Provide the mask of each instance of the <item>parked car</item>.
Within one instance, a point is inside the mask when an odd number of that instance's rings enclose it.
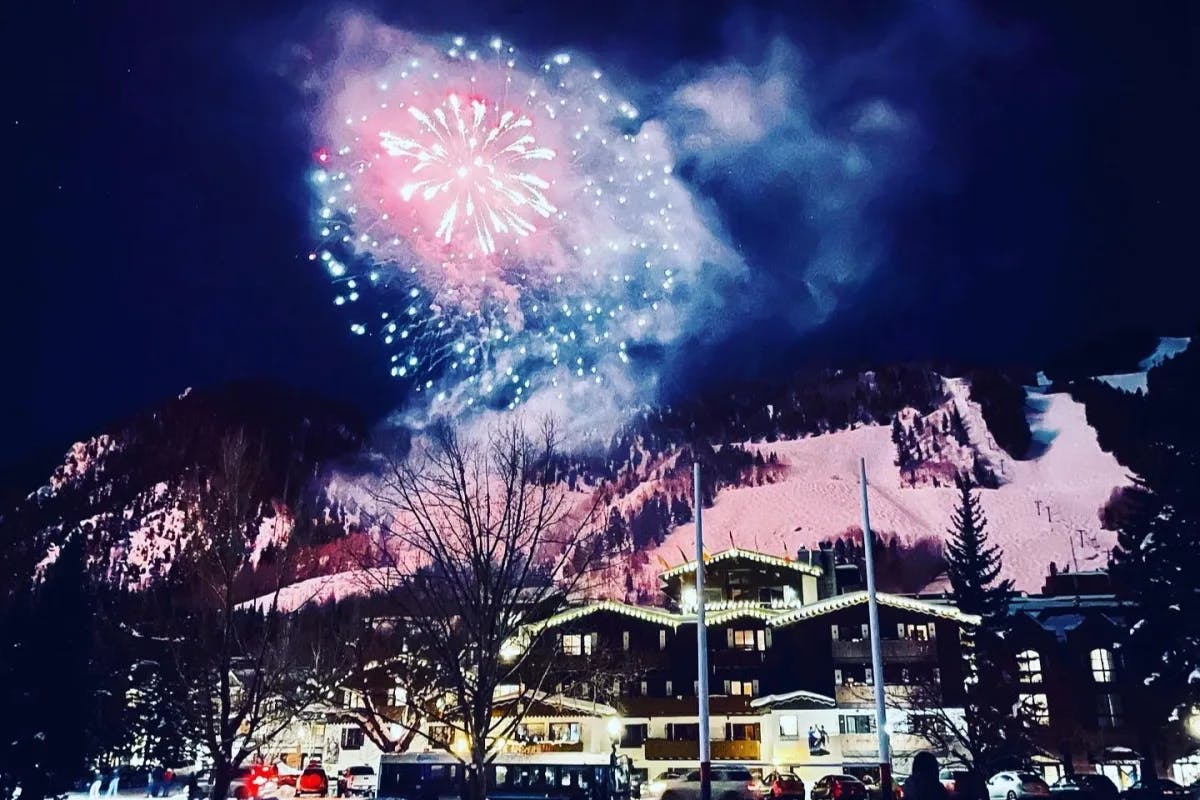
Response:
[[[1113,781],[1106,776],[1093,773],[1077,773],[1064,776],[1050,786],[1050,792],[1054,800],[1118,800],[1119,791]]]
[[[756,789],[761,785],[745,767],[722,766],[711,768],[711,792],[713,800],[759,800],[759,795]],[[643,798],[661,798],[661,800],[698,800],[700,796],[700,770],[691,770],[679,777],[651,783],[650,787],[657,783],[661,784],[661,793],[643,794]]]
[[[939,773],[939,780],[946,789],[950,800],[981,800],[983,793],[983,781],[977,772],[971,770],[958,768],[943,768]],[[971,791],[974,784],[975,790]]]
[[[1156,778],[1137,782],[1120,794],[1121,800],[1154,800],[1160,795],[1165,800],[1188,800],[1189,796],[1188,790],[1179,784],[1169,779]]]
[[[853,776],[841,774],[842,775],[827,775],[821,778],[812,788],[810,794],[810,800],[869,800],[867,787],[863,782]]]
[[[338,777],[338,797],[344,797],[358,795],[370,797],[375,794],[377,787],[377,780],[375,772],[370,766],[363,765],[361,766],[352,766],[342,770]]]
[[[771,772],[763,780],[766,790],[765,794],[775,798],[796,798],[800,800],[804,800],[806,795],[804,782],[794,772]]]
[[[275,797],[279,788],[278,777],[273,768],[265,766],[247,766],[239,769],[231,780],[227,796],[233,800],[255,800],[259,798],[266,798]],[[208,784],[211,793],[211,776]]]
[[[1033,773],[1013,771],[1004,771],[993,776],[987,782],[988,795],[991,800],[1042,800],[1049,797],[1049,787],[1041,777]]]
[[[305,768],[297,780],[295,796],[299,797],[304,795],[327,796],[329,787],[328,776],[322,767],[311,766]]]
[[[877,781],[875,775],[865,774],[860,779],[866,787],[869,800],[880,800],[883,796],[882,786]],[[906,777],[892,774],[892,788],[893,800],[900,800],[903,795],[902,785]]]
[[[668,783],[676,780],[687,774],[688,770],[681,768],[673,768],[658,773],[651,779],[646,781],[639,786],[639,797],[643,800],[655,800],[661,797]]]

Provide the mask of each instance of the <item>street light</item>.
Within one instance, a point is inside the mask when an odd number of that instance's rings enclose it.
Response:
[[[623,731],[623,725],[620,717],[610,717],[606,722],[606,730],[610,739],[614,745],[618,742]]]
[[[1196,739],[1200,739],[1200,709],[1193,708],[1186,719],[1184,724],[1189,735]]]
[[[610,797],[615,799],[618,795],[620,786],[617,775],[618,761],[618,748],[623,731],[623,725],[620,717],[609,717],[606,722],[606,731],[610,739],[611,748],[609,781]]]

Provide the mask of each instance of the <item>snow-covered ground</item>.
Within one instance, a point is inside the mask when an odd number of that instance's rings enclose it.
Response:
[[[1138,363],[1140,371],[1129,373],[1114,374],[1097,376],[1097,379],[1117,389],[1131,393],[1148,392],[1148,371],[1187,349],[1190,344],[1190,337],[1160,337],[1158,344],[1152,354]]]
[[[903,485],[889,427],[875,425],[798,440],[745,446],[775,453],[788,468],[785,477],[775,484],[722,490],[704,516],[707,550],[721,550],[731,544],[772,554],[793,556],[800,545],[810,546],[861,523],[858,478],[859,457],[866,459],[872,529],[908,537],[944,536],[957,498],[955,489]],[[967,400],[965,385],[952,379],[946,383],[966,423],[973,446],[999,466],[1006,483],[998,489],[980,492],[993,542],[1004,549],[1005,572],[1021,590],[1039,590],[1051,562],[1094,568],[1104,565],[1117,537],[1114,532],[1101,530],[1098,512],[1115,488],[1129,483],[1128,471],[1098,445],[1095,431],[1087,424],[1084,407],[1063,393],[1047,393],[1045,386],[1027,389],[1027,413],[1035,439],[1036,458],[1024,461],[1011,459],[992,443],[978,405]],[[676,528],[651,555],[639,582],[646,587],[663,560],[673,565],[694,548],[691,524]]]

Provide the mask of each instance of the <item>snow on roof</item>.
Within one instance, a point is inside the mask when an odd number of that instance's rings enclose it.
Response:
[[[831,707],[836,707],[836,699],[818,693],[802,690],[797,690],[775,695],[768,695],[751,700],[749,705],[753,708],[772,707],[782,707],[791,708],[816,706]]]
[[[615,708],[607,704],[574,698],[561,694],[551,694],[536,690],[531,692],[527,691],[516,691],[496,694],[494,700],[497,705],[509,702],[520,701],[527,704],[536,703],[585,714],[599,716],[616,716],[618,712]]]
[[[915,598],[885,593],[877,593],[877,599],[880,604],[903,610],[925,614],[966,624],[977,625],[980,621],[980,617],[964,613],[952,605],[941,604]],[[860,591],[845,594],[823,600],[793,611],[782,613],[770,620],[768,624],[775,628],[866,603],[868,599],[867,591]]]
[[[765,565],[793,570],[820,578],[824,571],[818,566],[801,561],[783,558],[736,547],[732,547],[712,555],[705,559],[706,564],[710,565],[724,560],[735,559],[742,559]],[[690,560],[675,566],[660,573],[660,580],[665,582],[676,576],[696,571],[696,560]]]

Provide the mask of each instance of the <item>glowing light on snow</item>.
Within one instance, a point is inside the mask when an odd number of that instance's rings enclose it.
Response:
[[[640,117],[632,101],[574,54],[556,53],[525,67],[515,47],[496,36],[475,45],[464,37],[432,41],[369,22],[371,34],[350,36],[323,79],[312,180],[318,246],[310,256],[338,286],[335,302],[352,314],[351,333],[375,336],[388,348],[390,374],[427,398],[437,411],[455,413],[472,408],[510,408],[533,401],[557,401],[560,410],[626,406],[642,398],[656,371],[640,357],[677,339],[687,312],[677,297],[693,302],[701,264],[720,248],[693,207],[689,192],[673,175],[672,150],[665,126]]]

